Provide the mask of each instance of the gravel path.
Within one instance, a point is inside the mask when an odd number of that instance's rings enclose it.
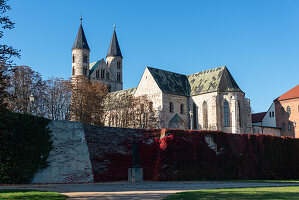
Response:
[[[254,187],[288,186],[299,186],[299,183],[260,183],[228,182],[218,182],[198,181],[182,182],[147,182],[137,183],[119,182],[97,183],[71,184],[41,184],[19,185],[0,185],[0,189],[33,189],[38,190],[58,192],[66,195],[70,197],[69,200],[95,200],[93,199],[102,200],[130,200],[144,199],[145,200],[162,199],[167,196],[174,193],[179,192],[190,190],[208,189],[227,188]]]

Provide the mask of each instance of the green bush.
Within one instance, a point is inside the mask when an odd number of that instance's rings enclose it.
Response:
[[[5,109],[1,109],[0,112],[0,183],[12,184],[13,183],[29,183],[32,179],[37,171],[47,167],[47,162],[46,160],[52,148],[52,143],[50,139],[50,131],[47,127],[50,121],[47,119],[26,114],[21,114],[13,113]]]

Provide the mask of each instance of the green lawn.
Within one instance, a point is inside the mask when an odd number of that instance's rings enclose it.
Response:
[[[246,182],[261,183],[299,183],[299,180],[297,179],[293,179],[295,180],[216,180],[214,181],[221,182]]]
[[[231,200],[248,199],[252,200],[259,199],[265,199],[269,200],[270,199],[274,200],[282,199],[299,200],[299,186],[292,187],[272,187],[250,188],[245,188],[223,189],[209,189],[194,191],[178,193],[173,195],[168,196],[165,200],[196,200],[219,199],[223,200],[224,199]]]
[[[68,197],[67,196],[59,194],[59,193],[52,192],[48,192],[29,190],[0,190],[0,200],[64,200]]]

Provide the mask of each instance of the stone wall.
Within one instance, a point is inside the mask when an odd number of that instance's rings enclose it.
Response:
[[[266,127],[257,125],[253,125],[253,133],[261,134],[272,135],[277,136],[281,136],[281,128],[273,127]]]
[[[66,183],[73,182],[71,183],[82,182],[93,182],[93,177],[92,168],[84,131],[83,124],[78,122],[60,121],[51,121],[49,127],[52,132],[53,149],[50,154],[47,160],[49,162],[49,166],[45,169],[37,173],[33,179],[31,183]]]

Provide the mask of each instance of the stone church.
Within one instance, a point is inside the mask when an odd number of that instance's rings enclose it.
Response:
[[[185,75],[151,67],[146,67],[138,86],[134,88],[123,90],[122,73],[123,66],[122,61],[123,57],[121,52],[114,27],[114,29],[106,57],[106,60],[102,59],[92,63],[89,62],[89,54],[90,50],[81,23],[72,50],[72,77],[80,76],[84,76],[88,78],[92,81],[99,81],[107,85],[110,92],[116,93],[129,93],[135,96],[147,95],[149,99],[153,102],[153,108],[157,111],[159,120],[158,128],[188,129],[207,130],[220,130],[231,133],[252,133],[251,113],[250,100],[245,97],[245,93],[241,90],[226,66],[210,69],[189,75]]]

